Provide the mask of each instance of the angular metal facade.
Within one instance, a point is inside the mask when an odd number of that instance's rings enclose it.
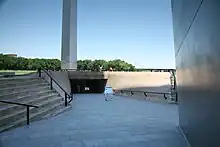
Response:
[[[192,147],[220,147],[220,72],[220,0],[171,0],[172,4],[175,50],[177,74],[178,93],[179,103],[179,123],[188,140]]]

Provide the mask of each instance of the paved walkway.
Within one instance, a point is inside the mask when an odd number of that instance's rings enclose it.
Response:
[[[77,95],[76,99],[72,105],[73,109],[70,111],[55,117],[40,121],[31,123],[30,127],[23,127],[15,129],[14,130],[2,133],[0,139],[0,146],[3,147],[187,147],[186,143],[184,139],[177,128],[178,124],[177,105],[171,104],[164,104],[156,103],[117,96],[114,97],[112,101],[106,102],[102,94],[92,94],[90,95]]]

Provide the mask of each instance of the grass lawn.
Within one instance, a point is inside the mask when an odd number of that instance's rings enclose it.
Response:
[[[32,73],[33,72],[37,72],[34,70],[0,70],[0,72],[15,72],[15,75],[20,75]]]

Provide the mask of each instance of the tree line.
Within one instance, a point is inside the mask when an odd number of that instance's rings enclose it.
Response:
[[[20,57],[14,57],[6,55],[0,54],[0,70],[36,70],[39,68],[41,68],[53,70],[60,70],[61,68],[61,61],[57,59],[41,59],[37,58],[33,59]],[[77,63],[77,69],[79,70],[98,71],[106,71],[110,70],[117,71],[136,71],[135,66],[124,61],[119,59],[116,59],[114,60],[107,61],[103,60],[78,60]]]
[[[116,59],[114,60],[107,61],[103,60],[78,60],[77,65],[77,69],[79,70],[83,70],[98,71],[102,70],[103,71],[113,70],[114,71],[136,71],[135,66],[124,61],[119,59]]]

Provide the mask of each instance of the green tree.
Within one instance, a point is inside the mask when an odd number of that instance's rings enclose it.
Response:
[[[135,67],[131,64],[128,63],[124,61],[119,59],[117,59],[109,61],[107,67],[109,68],[107,69],[112,68],[113,68],[114,71],[135,71]]]
[[[102,69],[102,71],[107,70],[107,61],[103,60],[94,60],[92,66],[92,71],[97,71],[95,72],[100,71],[100,66]]]
[[[93,64],[92,60],[78,60],[77,63],[77,69],[80,70],[92,70]]]
[[[6,69],[7,71],[7,69],[11,70],[16,69],[15,63],[16,65],[16,59],[13,58],[15,57],[6,56],[8,55],[3,55],[3,57],[4,69]]]
[[[5,67],[4,62],[4,58],[3,54],[0,54],[0,70],[3,70]]]

